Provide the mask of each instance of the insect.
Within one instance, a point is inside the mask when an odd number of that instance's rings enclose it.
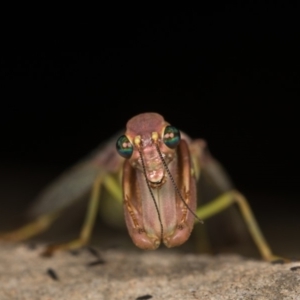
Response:
[[[60,214],[62,210],[71,204],[79,197],[91,191],[84,223],[78,239],[63,244],[51,245],[46,248],[44,255],[50,255],[57,250],[75,249],[88,243],[99,207],[99,201],[116,203],[119,208],[123,207],[126,225],[133,242],[138,247],[144,249],[156,249],[162,243],[169,247],[179,246],[188,239],[193,229],[195,221],[201,222],[221,212],[234,204],[238,207],[253,240],[263,258],[270,261],[276,259],[262,234],[245,197],[233,187],[227,175],[217,160],[213,158],[207,149],[206,142],[200,139],[193,140],[187,135],[165,121],[163,117],[156,113],[146,113],[135,116],[128,121],[125,134],[114,137],[82,161],[64,173],[41,193],[30,212],[33,217],[33,222],[2,236],[0,238],[18,241],[27,239],[47,229]],[[197,198],[201,197],[202,188],[200,183],[202,178],[208,178],[211,186],[217,191],[215,199],[208,201],[204,201],[197,209]],[[104,218],[112,221],[118,209],[102,212]]]

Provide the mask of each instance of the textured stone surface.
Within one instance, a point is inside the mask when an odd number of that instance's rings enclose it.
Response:
[[[69,252],[61,252],[50,258],[40,257],[41,245],[34,250],[25,245],[17,245],[0,243],[0,300],[17,299],[43,300],[72,299],[134,299],[146,295],[151,295],[153,299],[261,299],[300,299],[300,268],[293,271],[292,267],[300,266],[300,261],[281,265],[273,265],[269,263],[248,259],[235,255],[224,255],[216,256],[185,254],[175,253],[169,250],[148,252],[138,251],[107,250],[99,251],[100,258],[105,262],[90,266],[89,264],[99,260],[95,255],[86,249],[81,249],[76,255]],[[48,273],[50,268],[56,273],[58,280],[53,279]]]

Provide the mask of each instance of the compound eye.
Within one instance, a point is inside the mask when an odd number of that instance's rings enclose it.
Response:
[[[163,140],[166,146],[172,149],[176,148],[176,147],[179,143],[181,138],[180,136],[180,132],[176,127],[172,126],[168,125],[170,126],[166,126],[164,133]]]
[[[129,159],[131,156],[133,152],[133,146],[129,140],[126,136],[127,135],[123,135],[119,137],[116,143],[116,148],[120,156],[125,157],[123,158]]]

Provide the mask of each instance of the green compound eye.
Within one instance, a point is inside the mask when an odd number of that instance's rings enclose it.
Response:
[[[176,128],[172,126],[167,126],[165,129],[164,133],[163,140],[166,145],[167,146],[172,149],[173,149],[179,144],[180,140],[180,131]]]
[[[129,140],[125,135],[121,135],[123,136],[119,137],[116,143],[116,147],[119,154],[120,155],[125,158],[127,159],[130,158],[133,152],[133,146]]]

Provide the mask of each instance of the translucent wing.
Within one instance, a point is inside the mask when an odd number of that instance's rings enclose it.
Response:
[[[36,217],[43,214],[60,210],[72,204],[72,203],[88,193],[91,189],[95,178],[99,175],[105,175],[107,173],[115,173],[119,171],[123,163],[123,159],[118,154],[115,147],[116,138],[121,134],[118,134],[108,141],[100,145],[97,149],[84,159],[63,173],[39,194],[28,213],[29,217]]]

